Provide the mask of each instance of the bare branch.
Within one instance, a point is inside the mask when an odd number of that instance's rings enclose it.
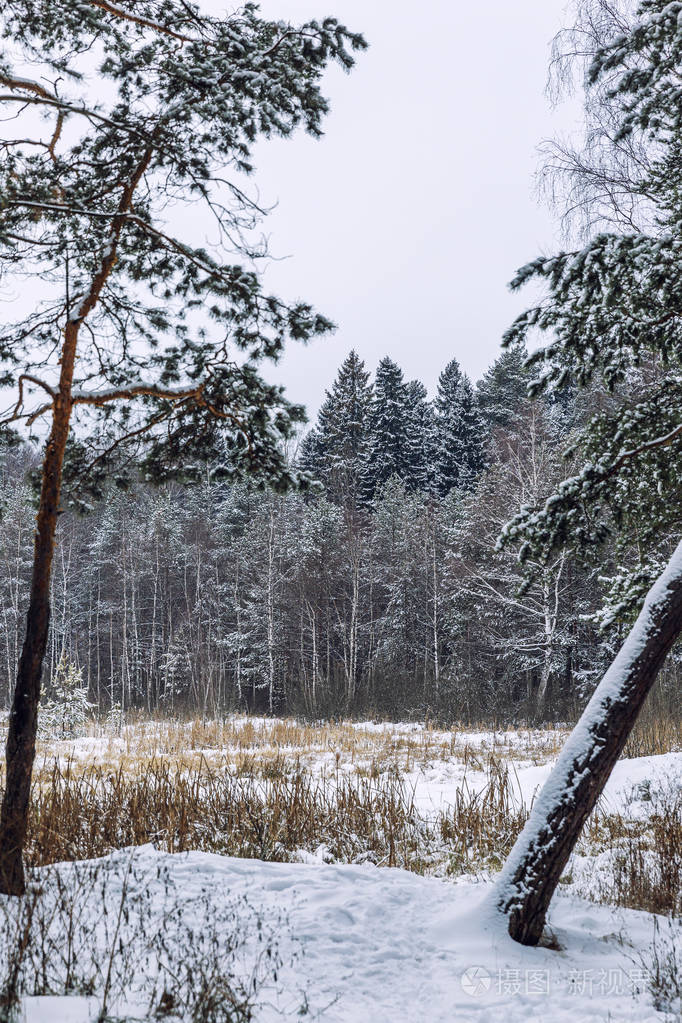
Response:
[[[163,388],[150,384],[139,384],[126,388],[114,388],[90,393],[74,392],[71,399],[72,404],[101,406],[107,403],[121,399],[131,399],[135,397],[148,396],[166,400],[175,401],[197,398],[201,395],[205,384],[188,388]]]
[[[120,122],[114,121],[92,109],[82,106],[78,106],[61,100],[57,97],[51,98],[48,93],[44,96],[19,95],[12,93],[7,94],[0,94],[0,102],[18,102],[25,104],[53,107],[66,113],[74,113],[108,126],[127,133],[132,136],[141,139],[148,140],[149,133],[142,130]]]
[[[55,128],[50,142],[47,148],[54,163],[56,160],[55,149],[61,135],[64,121],[64,114],[61,110],[57,116]]]
[[[41,415],[52,408],[56,397],[56,393],[53,388],[41,379],[29,373],[24,373],[19,376],[17,381],[18,387],[18,391],[17,400],[11,413],[2,420],[3,425],[25,418],[30,426]],[[43,405],[37,410],[32,413],[23,413],[22,411],[24,404],[24,382],[27,381],[33,383],[46,391],[52,400],[50,402]]]
[[[13,90],[19,90],[31,92],[45,99],[59,103],[59,97],[52,93],[39,83],[32,80],[4,75],[0,73],[0,84],[4,85]]]
[[[131,22],[141,26],[149,28],[183,42],[194,42],[199,41],[192,37],[176,32],[171,28],[153,20],[135,14],[105,0],[86,0],[90,5],[100,9],[114,16]]]
[[[40,387],[47,392],[50,397],[54,399],[56,395],[55,390],[48,384],[40,378],[28,373],[24,373],[19,377],[19,381],[26,380]]]

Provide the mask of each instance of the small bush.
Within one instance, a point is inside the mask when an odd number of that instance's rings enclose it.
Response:
[[[66,739],[75,738],[85,734],[85,726],[93,706],[88,701],[88,688],[83,684],[82,671],[68,661],[64,654],[48,687],[46,697],[40,701],[39,720],[39,734],[41,739]]]

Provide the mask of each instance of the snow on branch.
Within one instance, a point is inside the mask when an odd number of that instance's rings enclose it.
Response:
[[[59,97],[55,94],[51,92],[39,83],[32,80],[8,75],[0,73],[0,84],[4,85],[12,90],[18,90],[31,92],[45,99],[56,102],[58,105],[60,102]]]
[[[86,0],[90,5],[106,12],[116,17],[129,21],[142,27],[146,27],[171,37],[182,42],[197,42],[195,38],[176,31],[168,26],[149,18],[136,14],[106,0]]]
[[[200,397],[204,388],[204,384],[188,388],[163,388],[150,384],[139,383],[130,387],[104,389],[93,392],[73,392],[71,396],[71,404],[76,405],[101,405],[118,400],[146,396],[173,401],[183,400]]]
[[[627,461],[648,450],[669,446],[676,438],[682,434],[682,423],[666,434],[643,443],[637,447],[622,453],[614,464],[611,466],[607,475],[611,476]]]
[[[639,615],[626,640],[590,700],[578,723],[566,742],[553,770],[534,804],[529,818],[505,864],[495,888],[494,898],[498,911],[508,914],[521,904],[533,879],[534,859],[563,839],[556,821],[562,820],[562,809],[575,803],[577,788],[593,777],[595,765],[608,740],[603,734],[604,722],[612,720],[613,713],[625,713],[631,697],[632,679],[640,662],[645,659],[650,645],[656,640],[662,618],[668,613],[671,597],[682,585],[682,540],[678,545],[667,566],[649,592]]]

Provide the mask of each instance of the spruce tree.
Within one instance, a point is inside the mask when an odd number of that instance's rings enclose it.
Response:
[[[412,452],[410,447],[408,389],[399,366],[388,357],[384,357],[380,362],[375,375],[374,390],[370,416],[370,432],[364,493],[367,500],[371,502],[391,477],[395,476],[402,480],[409,479]]]
[[[330,18],[298,26],[262,18],[252,3],[223,16],[206,15],[190,0],[119,0],[60,0],[59,4],[14,0],[1,11],[0,103],[3,113],[3,162],[0,171],[0,249],[6,275],[15,271],[32,286],[23,290],[37,301],[20,323],[4,326],[0,335],[0,384],[17,389],[5,429],[41,425],[45,443],[30,600],[7,741],[7,776],[0,823],[0,891],[19,895],[25,888],[21,853],[25,838],[42,669],[50,619],[50,583],[57,519],[64,505],[87,507],[111,477],[124,487],[141,471],[149,480],[196,479],[204,459],[223,453],[219,471],[227,477],[250,471],[282,488],[293,482],[281,445],[304,414],[259,374],[259,362],[277,358],[288,339],[307,340],[332,326],[304,302],[291,305],[263,292],[257,276],[234,259],[262,254],[249,241],[249,229],[261,211],[230,176],[252,170],[252,148],[258,137],[289,136],[299,126],[318,137],[327,104],[319,89],[322,72],[331,61],[349,69],[364,41]],[[212,221],[217,242],[201,249],[173,232],[172,209],[183,203]]]
[[[439,377],[435,408],[436,450],[435,463],[435,485],[442,497],[454,489],[466,490],[472,487],[485,464],[485,440],[484,429],[475,394],[470,380],[461,370],[457,360],[453,359],[448,364]]]
[[[296,456],[296,464],[301,474],[307,474],[313,481],[320,482],[323,472],[323,454],[321,438],[315,426],[306,432],[301,441]]]
[[[436,429],[434,411],[428,397],[426,387],[419,380],[413,380],[407,383],[409,470],[405,481],[409,490],[425,493],[432,493],[435,489],[434,477],[436,450]]]
[[[527,357],[525,346],[504,350],[476,385],[476,398],[487,434],[496,429],[507,430],[522,414],[528,400],[528,386],[532,377],[525,364]]]
[[[342,364],[336,378],[319,412],[316,428],[307,436],[298,465],[324,484],[328,496],[334,501],[355,507],[365,487],[364,479],[368,454],[368,437],[372,390],[364,363],[353,349]]]

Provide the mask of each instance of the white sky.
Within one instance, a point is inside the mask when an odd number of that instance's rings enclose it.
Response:
[[[264,15],[298,22],[332,13],[371,44],[349,76],[336,67],[326,74],[323,90],[332,103],[324,138],[316,141],[301,133],[290,139],[259,143],[255,153],[256,171],[251,183],[263,205],[279,204],[264,223],[272,254],[281,258],[265,269],[265,286],[288,300],[305,299],[338,324],[337,334],[304,347],[293,343],[277,367],[263,367],[266,377],[285,385],[289,398],[307,405],[311,422],[346,353],[354,347],[373,373],[380,358],[388,354],[402,366],[407,379],[420,378],[433,394],[439,373],[454,356],[475,381],[499,354],[501,333],[532,299],[532,294],[511,296],[506,287],[518,266],[560,244],[555,219],[533,196],[538,144],[542,139],[576,128],[578,107],[552,109],[544,93],[551,38],[566,21],[565,0],[421,0],[260,0]],[[27,295],[19,290],[0,296],[3,304],[26,302]],[[231,0],[202,0],[203,9],[219,13]],[[183,226],[201,236],[204,224],[191,220]]]
[[[505,286],[518,266],[559,244],[555,222],[533,195],[538,142],[573,126],[569,110],[553,110],[544,94],[551,37],[565,22],[565,0],[490,0],[485,4],[459,0],[262,0],[265,15],[300,20],[332,14],[367,37],[370,47],[349,76],[335,70],[326,75],[325,90],[332,107],[320,142],[301,135],[291,140],[265,143],[258,148],[255,180],[263,201],[280,203],[265,225],[274,255],[290,257],[267,268],[266,284],[285,298],[306,298],[339,325],[333,338],[291,348],[270,377],[285,384],[290,398],[307,404],[312,419],[345,354],[354,346],[372,370],[385,353],[402,365],[407,378],[419,377],[432,392],[441,369],[454,356],[475,380],[498,354],[501,333],[531,296],[511,296]]]

